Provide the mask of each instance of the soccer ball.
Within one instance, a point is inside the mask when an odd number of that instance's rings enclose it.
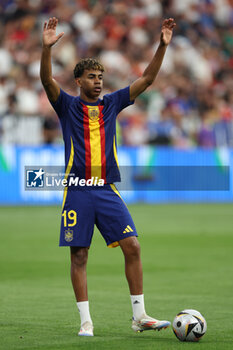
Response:
[[[181,341],[187,341],[194,342],[198,341],[202,338],[205,333],[207,329],[207,323],[205,319],[201,314],[201,313],[195,310],[191,309],[185,309],[176,315],[173,322],[173,330],[177,338]]]

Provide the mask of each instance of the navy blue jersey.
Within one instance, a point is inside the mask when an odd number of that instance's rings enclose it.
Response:
[[[120,175],[117,156],[116,131],[116,118],[119,112],[126,107],[134,103],[130,101],[129,86],[125,88],[109,94],[104,95],[103,99],[99,99],[94,103],[85,102],[79,96],[75,97],[68,94],[61,90],[58,100],[52,104],[60,120],[62,128],[65,145],[65,155],[66,173],[71,173],[80,178],[88,179],[95,177],[103,179],[105,184],[120,181]]]

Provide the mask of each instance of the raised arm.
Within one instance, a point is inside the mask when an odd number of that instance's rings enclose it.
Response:
[[[43,29],[42,49],[41,62],[40,71],[40,75],[41,81],[43,85],[47,95],[50,101],[54,102],[58,99],[60,92],[60,88],[57,83],[52,77],[51,51],[52,46],[65,34],[63,33],[58,34],[60,35],[56,35],[56,29],[58,21],[55,17],[50,18],[48,23],[45,21]]]
[[[130,100],[133,100],[139,95],[149,86],[153,83],[158,73],[162,63],[167,47],[171,40],[174,26],[176,25],[173,18],[168,19],[164,20],[162,27],[159,46],[152,60],[144,71],[142,76],[132,83],[130,87]]]

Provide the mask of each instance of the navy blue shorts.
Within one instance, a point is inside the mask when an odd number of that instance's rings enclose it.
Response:
[[[67,246],[90,247],[95,223],[109,247],[115,247],[119,245],[118,241],[130,236],[137,236],[136,228],[127,207],[116,188],[114,184],[108,184],[100,187],[88,186],[72,189],[71,187],[65,190],[61,224],[60,239],[60,246]]]

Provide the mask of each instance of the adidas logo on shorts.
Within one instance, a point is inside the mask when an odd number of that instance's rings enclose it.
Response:
[[[127,226],[123,232],[123,234],[131,232],[133,232],[133,230],[128,224]]]

